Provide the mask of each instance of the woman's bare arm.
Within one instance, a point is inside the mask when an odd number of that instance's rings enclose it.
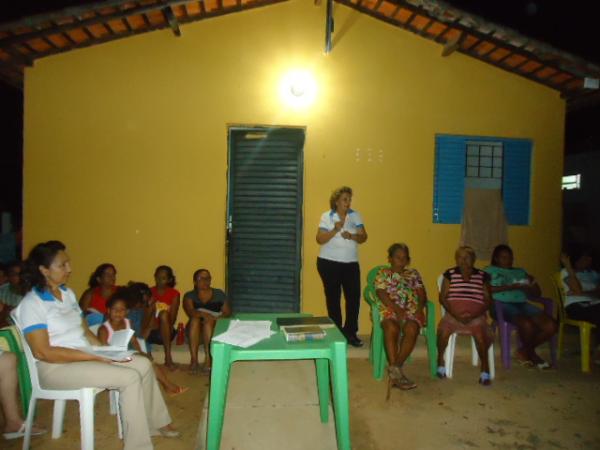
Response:
[[[49,341],[49,337],[46,329],[38,329],[29,333],[25,336],[35,358],[41,361],[52,363],[62,363],[86,361],[96,361],[110,363],[110,360],[78,350],[62,347],[55,347],[50,345]]]

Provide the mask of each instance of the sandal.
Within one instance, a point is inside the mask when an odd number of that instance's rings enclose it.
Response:
[[[398,382],[398,387],[402,390],[409,390],[413,389],[417,387],[417,384],[409,379],[405,376],[403,375],[401,379]]]
[[[480,375],[478,382],[482,385],[487,387],[491,385],[491,377],[489,373],[487,372],[481,372]]]
[[[177,386],[176,390],[173,392],[168,392],[168,394],[170,397],[174,397],[184,393],[188,391],[191,388],[187,387]]]

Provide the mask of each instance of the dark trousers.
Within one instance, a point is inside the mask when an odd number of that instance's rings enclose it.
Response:
[[[358,330],[358,321],[361,291],[360,290],[360,270],[358,262],[346,263],[333,261],[321,258],[317,258],[317,268],[323,283],[326,300],[328,315],[338,327],[343,332],[348,336],[352,336],[356,334]],[[342,328],[341,299],[341,294],[342,288],[345,299],[345,324]]]
[[[579,303],[575,303],[570,305],[566,307],[566,312],[568,317],[575,320],[579,320],[589,322],[596,326],[595,330],[591,330],[596,334],[596,345],[600,345],[600,304],[597,304],[586,306]]]

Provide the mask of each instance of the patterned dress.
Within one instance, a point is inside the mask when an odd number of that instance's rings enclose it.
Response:
[[[417,290],[424,286],[420,275],[416,269],[406,268],[400,273],[395,272],[390,268],[383,268],[377,273],[374,284],[376,289],[386,291],[392,301],[406,312],[405,320],[411,320],[416,322],[422,327],[424,326],[423,317],[416,315],[419,301]],[[379,308],[381,320],[388,319],[399,320],[393,308],[386,306],[377,296],[376,300]]]

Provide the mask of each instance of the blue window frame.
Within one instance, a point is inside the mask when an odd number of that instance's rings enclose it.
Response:
[[[530,218],[530,193],[532,141],[527,139],[511,139],[490,137],[445,135],[439,134],[435,136],[435,164],[433,210],[433,223],[456,224],[461,223],[464,201],[465,177],[467,169],[467,151],[469,144],[481,146],[486,141],[502,146],[502,182],[501,187],[506,216],[510,225],[528,225]]]

